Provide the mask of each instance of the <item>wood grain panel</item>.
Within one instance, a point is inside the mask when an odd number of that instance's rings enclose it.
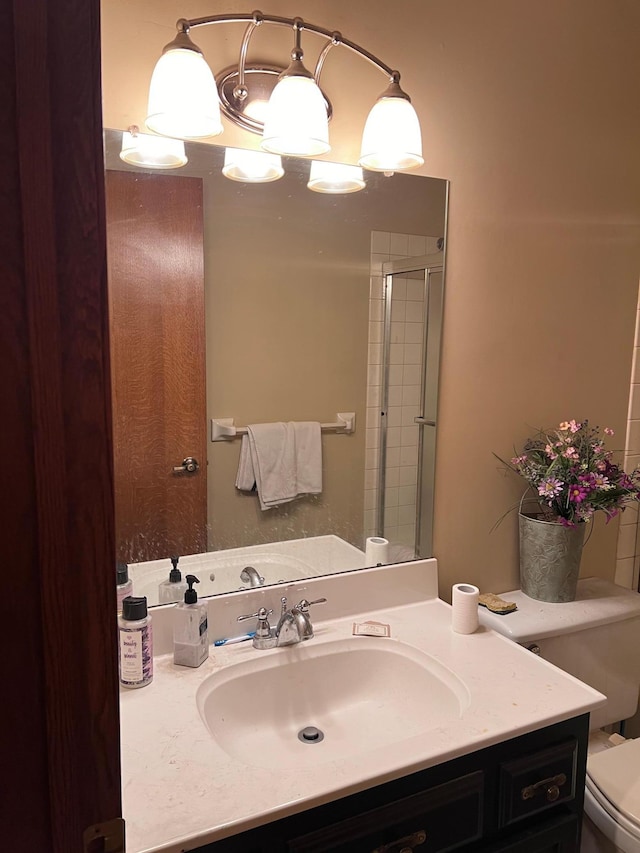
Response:
[[[11,457],[3,467],[3,508],[10,572],[5,580],[3,628],[15,642],[3,674],[11,688],[11,717],[1,728],[9,740],[3,752],[4,783],[2,845],[16,853],[74,853],[81,850],[85,827],[121,815],[115,614],[113,508],[100,89],[99,3],[95,0],[57,0],[54,11],[47,0],[15,0],[7,5],[13,18],[2,31],[3,190],[0,201],[3,274],[2,335],[2,445]]]
[[[0,600],[0,617],[6,636],[19,638],[19,652],[10,648],[2,667],[5,684],[17,686],[16,700],[2,704],[0,734],[0,752],[4,768],[11,768],[11,776],[2,780],[2,810],[21,828],[19,836],[9,828],[8,846],[19,853],[47,849],[50,833],[45,705],[44,666],[41,654],[43,638],[40,617],[41,604],[37,540],[30,533],[37,529],[37,502],[32,458],[33,450],[31,433],[32,413],[28,368],[29,356],[27,307],[25,298],[20,185],[17,165],[19,160],[15,95],[16,74],[13,38],[12,9],[9,18],[0,30],[0,101],[6,131],[0,135],[0,158],[5,167],[0,170],[0,197],[4,202],[0,208],[0,262],[2,269],[2,292],[0,316],[0,397],[2,401],[1,436],[5,453],[10,447],[11,465],[2,466],[0,497],[3,531],[3,559],[12,570]],[[14,602],[20,594],[28,596],[30,614],[24,615]],[[27,789],[40,807],[35,820],[24,794]]]
[[[202,182],[199,178],[111,171],[106,174],[109,287],[110,295],[116,501],[116,539],[119,559],[129,562],[206,551],[206,409]],[[195,474],[175,474],[172,469],[188,456],[196,457],[202,467]]]

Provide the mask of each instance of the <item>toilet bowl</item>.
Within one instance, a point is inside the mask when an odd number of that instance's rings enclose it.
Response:
[[[507,615],[499,615],[480,608],[480,622],[539,654],[547,660],[605,694],[608,702],[592,713],[585,799],[585,816],[581,853],[640,853],[640,740],[611,739],[598,729],[632,717],[637,709],[640,678],[640,594],[599,579],[591,578],[579,581],[576,601],[567,603],[548,603],[531,599],[519,590],[501,594],[504,598],[517,604],[519,610]]]
[[[585,795],[585,810],[588,820],[585,824],[582,853],[617,851],[624,853],[640,853],[640,739],[626,740],[613,748],[590,752],[587,764],[587,775]]]

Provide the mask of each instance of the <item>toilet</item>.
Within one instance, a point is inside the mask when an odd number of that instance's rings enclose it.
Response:
[[[519,590],[501,593],[501,597],[518,605],[518,611],[505,615],[492,613],[483,607],[479,608],[480,622],[532,651],[606,695],[608,703],[592,712],[585,798],[585,815],[581,853],[640,853],[640,738],[626,740],[618,735],[612,735],[600,729],[627,719],[636,713],[640,686],[640,594],[596,578],[579,580],[576,601],[567,603],[548,603],[532,599]]]

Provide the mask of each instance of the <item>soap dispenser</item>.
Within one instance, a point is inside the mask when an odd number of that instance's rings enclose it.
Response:
[[[186,575],[186,581],[188,588],[184,594],[184,602],[176,606],[174,610],[174,628],[173,632],[174,650],[174,664],[185,666],[196,667],[200,666],[208,656],[209,652],[207,616],[207,608],[206,604],[198,602],[197,594],[193,587],[193,583],[199,583],[199,579],[193,575]]]
[[[187,583],[182,579],[182,575],[178,567],[179,556],[172,556],[171,559],[172,568],[169,574],[168,580],[163,581],[159,586],[159,604],[163,604],[181,602],[187,589]]]
[[[116,567],[116,580],[117,602],[117,610],[118,616],[122,611],[122,603],[124,599],[132,594],[133,588],[132,580],[129,578],[128,571],[128,564],[123,562],[117,562]]]

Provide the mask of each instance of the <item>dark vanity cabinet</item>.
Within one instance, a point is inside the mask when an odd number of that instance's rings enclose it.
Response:
[[[452,849],[464,853],[578,853],[585,782],[588,714],[498,744],[448,762],[199,848],[197,853],[412,853],[443,853]]]

